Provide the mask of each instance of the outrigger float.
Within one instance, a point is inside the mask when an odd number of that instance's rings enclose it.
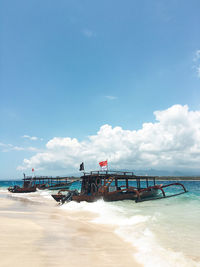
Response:
[[[105,201],[134,200],[136,202],[166,198],[179,195],[187,192],[187,191],[184,185],[178,182],[171,183],[166,185],[156,184],[156,176],[137,176],[132,172],[125,172],[103,171],[93,171],[85,174],[80,178],[82,181],[80,194],[77,190],[60,190],[57,194],[53,194],[52,197],[58,202],[63,203],[72,201],[82,202],[80,201],[93,202],[102,199]],[[174,194],[170,195],[166,195],[165,188],[174,186],[181,188],[181,192]],[[66,194],[63,193],[66,192]],[[158,193],[161,192],[161,194]]]

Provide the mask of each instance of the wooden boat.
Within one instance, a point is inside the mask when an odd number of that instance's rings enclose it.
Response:
[[[54,190],[67,189],[77,180],[70,178],[66,177],[62,177],[56,176],[57,177],[43,176],[33,177],[24,175],[23,182],[23,187],[27,187],[30,186],[31,183],[34,183],[38,189],[43,190],[47,189],[50,190]]]
[[[69,189],[72,184],[78,180],[76,178],[76,180],[66,177],[61,177],[55,176],[57,177],[41,176],[37,177],[25,176],[25,173],[24,176],[23,181],[23,185],[24,186],[20,187],[16,185],[12,187],[9,187],[8,190],[9,191],[13,193],[26,193],[35,192],[37,188],[38,189],[43,190],[45,189],[52,190]]]
[[[9,189],[7,190],[12,193],[29,193],[34,192],[36,191],[36,187],[35,185],[30,187],[20,187],[16,185],[12,187],[7,188]]]
[[[131,172],[105,172],[100,171],[96,172],[85,173],[81,178],[82,182],[81,189],[80,193],[68,190],[67,195],[60,193],[51,196],[58,202],[62,202],[62,203],[73,200],[78,202],[85,201],[89,202],[93,202],[99,199],[106,201],[132,200],[138,202],[157,199],[169,197],[181,194],[187,192],[183,184],[179,183],[172,183],[168,185],[160,185],[155,183],[156,177],[152,176],[136,176]],[[180,193],[175,194],[167,196],[163,189],[170,186],[180,186],[182,190]],[[135,181],[136,186],[132,186],[130,181]],[[160,191],[162,195],[157,195]]]

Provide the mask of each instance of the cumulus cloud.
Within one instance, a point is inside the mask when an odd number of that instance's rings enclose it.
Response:
[[[89,170],[98,168],[98,162],[104,160],[108,159],[110,168],[115,169],[125,168],[128,169],[143,169],[152,168],[174,170],[188,170],[193,168],[200,169],[200,111],[190,111],[187,105],[175,105],[167,109],[154,112],[156,122],[152,122],[144,123],[141,129],[137,130],[125,130],[120,127],[113,127],[107,124],[103,125],[95,135],[91,135],[85,140],[81,142],[75,138],[64,137],[66,138],[55,137],[46,144],[46,148],[44,152],[38,153],[29,159],[25,159],[22,165],[17,168],[21,170],[29,169],[33,167],[39,170],[48,170],[74,172],[78,169],[80,162],[84,161],[87,168]]]

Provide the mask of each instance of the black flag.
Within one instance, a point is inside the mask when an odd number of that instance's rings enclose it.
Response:
[[[80,167],[79,171],[84,171],[84,165],[83,161],[80,165]]]

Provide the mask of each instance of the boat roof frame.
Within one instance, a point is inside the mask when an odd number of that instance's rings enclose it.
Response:
[[[156,176],[140,176],[136,175],[132,172],[128,171],[92,171],[90,172],[83,172],[83,176],[81,176],[82,179],[90,177],[97,177],[104,178],[108,178],[112,176],[114,176],[114,179],[122,179],[139,180],[137,179],[144,180],[148,180],[146,179],[152,180],[150,179],[154,180],[158,177]]]
[[[37,181],[42,180],[44,180],[49,181],[47,180],[54,181],[60,181],[65,180],[63,181],[68,180],[72,179],[69,177],[58,177],[60,176],[56,177],[40,176],[39,177],[35,176],[37,177],[27,176],[21,180],[28,181],[32,180],[34,181],[39,180]]]

